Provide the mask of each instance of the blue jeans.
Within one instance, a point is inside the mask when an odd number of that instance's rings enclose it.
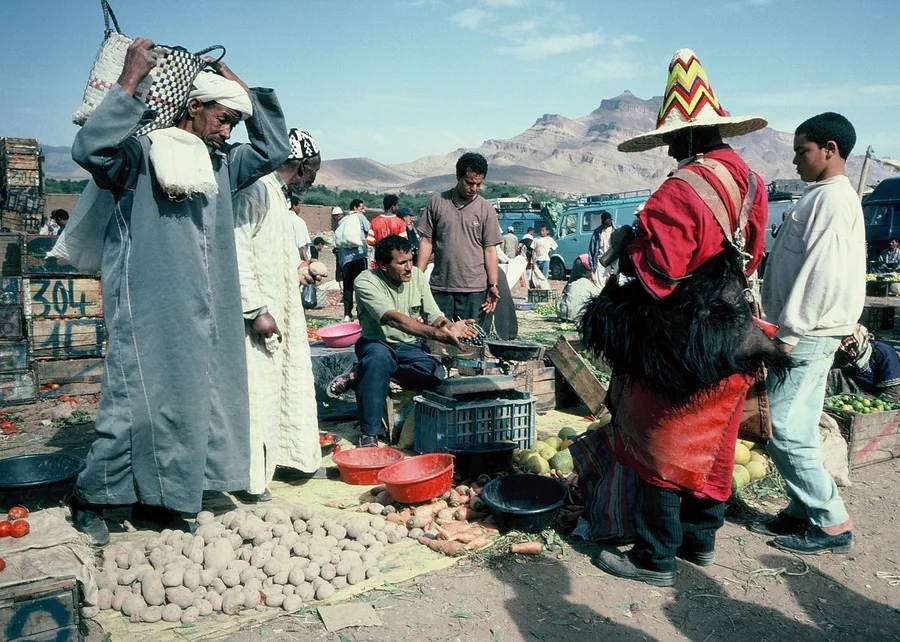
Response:
[[[381,433],[381,421],[384,414],[386,399],[389,393],[392,380],[405,389],[410,390],[434,389],[444,380],[446,371],[439,361],[423,349],[420,344],[389,344],[376,340],[361,338],[355,343],[355,350],[358,362],[356,374],[357,381],[356,390],[357,405],[360,421],[361,434],[376,436]]]
[[[545,278],[548,278],[549,274],[550,260],[541,260],[535,261],[536,267],[541,271]]]
[[[848,520],[849,516],[834,481],[823,465],[818,424],[823,407],[826,380],[841,338],[804,336],[790,353],[796,364],[789,372],[782,388],[773,389],[771,379],[768,388],[773,434],[767,446],[767,451],[784,479],[790,502],[785,510],[786,514],[809,521],[819,527],[835,526]]]

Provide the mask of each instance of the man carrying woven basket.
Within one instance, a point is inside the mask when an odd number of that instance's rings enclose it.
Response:
[[[235,491],[247,488],[249,466],[248,397],[241,296],[236,255],[232,195],[278,167],[288,157],[289,147],[281,108],[272,89],[250,89],[222,63],[215,64],[217,73],[200,73],[176,126],[134,137],[134,133],[155,116],[134,92],[155,65],[154,42],[138,37],[129,48],[119,80],[77,134],[72,148],[73,160],[90,172],[99,189],[111,192],[116,202],[105,229],[101,267],[108,346],[96,430],[98,435],[87,457],[87,467],[78,479],[72,515],[75,526],[101,546],[110,540],[101,510],[108,505],[133,505],[133,520],[165,525],[200,510],[204,490]],[[233,128],[246,119],[249,145],[228,145]]]

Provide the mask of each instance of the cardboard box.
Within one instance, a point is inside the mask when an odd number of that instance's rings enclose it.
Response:
[[[826,406],[825,412],[835,418],[848,445],[848,455],[850,467],[855,468],[900,457],[900,410],[877,412],[868,415]]]

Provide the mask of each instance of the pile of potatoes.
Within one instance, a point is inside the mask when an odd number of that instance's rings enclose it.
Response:
[[[259,508],[253,511],[235,510],[217,517],[208,511],[198,514],[195,534],[166,530],[145,545],[129,544],[108,547],[102,553],[102,566],[94,572],[100,593],[95,610],[115,609],[135,622],[178,622],[188,624],[215,612],[233,615],[243,610],[279,607],[292,613],[309,601],[329,598],[338,590],[375,576],[379,571],[379,560],[387,546],[409,536],[406,525],[390,523],[381,515],[346,514],[334,519],[323,518],[307,505],[288,512],[279,508]]]

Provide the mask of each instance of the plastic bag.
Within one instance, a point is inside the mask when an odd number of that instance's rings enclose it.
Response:
[[[318,299],[315,283],[312,283],[301,287],[301,301],[304,309],[314,309],[317,307]]]

